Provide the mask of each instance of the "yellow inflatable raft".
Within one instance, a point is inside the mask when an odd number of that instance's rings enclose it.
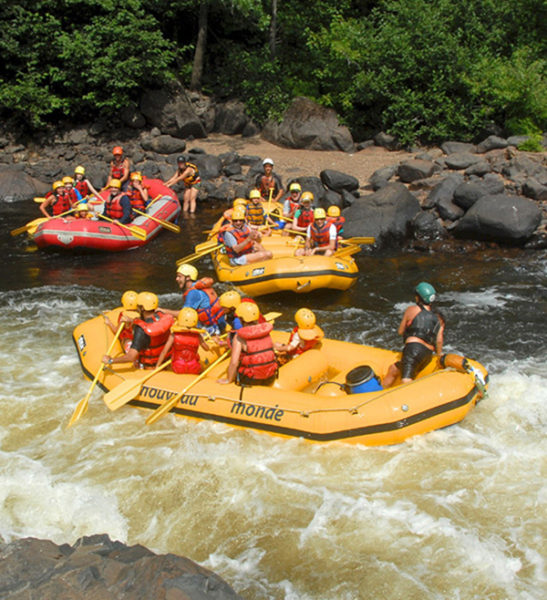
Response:
[[[216,381],[226,370],[228,360],[222,361],[184,394],[171,410],[177,416],[211,420],[281,436],[299,437],[318,442],[338,440],[369,445],[397,444],[412,436],[447,426],[461,421],[485,393],[488,380],[486,368],[471,359],[447,362],[456,366],[442,368],[435,357],[412,383],[382,390],[373,374],[382,379],[389,365],[400,358],[400,353],[378,348],[324,338],[320,347],[306,352],[279,368],[279,376],[272,387],[240,387],[234,384],[222,385]],[[196,375],[179,375],[165,369],[152,375],[150,371],[136,370],[130,363],[109,365],[101,374],[97,383],[106,391],[105,402],[113,411],[126,403],[142,409],[155,410],[191,384],[196,379]],[[101,359],[114,337],[100,316],[78,325],[72,333],[84,373],[91,380],[100,369]],[[141,385],[136,385],[134,394],[120,404],[116,399],[116,387],[127,382],[135,382],[144,377],[148,379]],[[202,353],[203,365],[210,365],[219,357],[223,349]],[[287,343],[288,332],[274,331],[272,335],[275,341]],[[115,323],[120,309],[109,312],[110,319]]]
[[[244,293],[250,296],[258,296],[272,293],[290,291],[298,293],[304,293],[323,288],[346,290],[355,283],[359,274],[357,265],[351,255],[352,250],[358,251],[358,247],[347,249],[341,248],[337,255],[327,257],[322,255],[294,257],[295,249],[304,245],[303,236],[283,236],[279,230],[273,230],[270,235],[263,235],[261,243],[264,248],[272,252],[272,259],[241,266],[231,266],[223,247],[212,253],[212,258],[219,282],[228,282],[237,287]],[[216,239],[216,234],[220,226],[220,221],[214,225],[210,239]]]

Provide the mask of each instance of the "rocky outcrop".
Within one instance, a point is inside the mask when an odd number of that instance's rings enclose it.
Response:
[[[219,576],[188,559],[171,554],[157,555],[141,545],[127,546],[120,542],[110,540],[106,534],[80,538],[73,546],[65,544],[59,546],[50,541],[27,538],[0,545],[0,597],[4,600],[40,600],[49,599],[80,600],[84,598],[88,600],[138,600],[143,599],[166,600],[235,600],[242,598]]]
[[[263,138],[274,144],[291,148],[300,148],[314,150],[340,150],[351,153],[354,149],[354,142],[348,127],[340,125],[336,113],[331,109],[324,108],[307,98],[300,97],[295,99],[285,112],[280,123],[269,121],[265,126],[262,132]]]

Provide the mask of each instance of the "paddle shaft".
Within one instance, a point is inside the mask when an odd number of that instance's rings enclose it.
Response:
[[[146,217],[158,223],[164,227],[176,233],[180,233],[181,230],[179,226],[164,220],[160,219],[140,210],[133,208],[133,212]]]
[[[146,420],[146,424],[149,425],[154,423],[165,414],[169,412],[190,389],[192,387],[200,381],[216,366],[229,356],[230,350],[228,351],[219,356],[216,360],[191,382],[181,391],[154,411]]]
[[[68,424],[68,428],[75,423],[87,410],[89,399],[94,388],[98,381],[98,380],[106,365],[102,363],[93,380],[89,390],[86,395],[78,404]],[[114,347],[125,324],[121,322],[110,346],[107,351],[107,355],[110,355]]]
[[[146,241],[147,234],[146,231],[136,226],[129,226],[121,223],[104,215],[97,213],[98,217],[117,225],[123,228],[128,230],[134,236],[143,241]]]
[[[40,217],[29,222],[25,225],[15,229],[10,232],[11,236],[15,236],[28,230],[33,227],[38,227],[42,223],[47,221],[51,219],[58,218],[62,217],[76,210],[75,208],[72,208],[58,215],[50,217]]]

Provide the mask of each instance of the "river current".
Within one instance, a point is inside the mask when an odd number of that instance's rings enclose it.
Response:
[[[88,412],[70,430],[65,427],[75,407],[88,390],[70,337],[79,322],[117,305],[125,289],[156,291],[163,306],[178,307],[181,299],[174,282],[175,260],[190,252],[220,211],[209,208],[183,223],[180,237],[166,231],[144,248],[119,254],[61,254],[36,250],[23,235],[13,239],[8,231],[39,215],[34,203],[1,204],[0,363],[0,535],[6,541],[29,535],[73,544],[78,537],[102,532],[129,544],[142,544],[157,552],[182,554],[220,573],[245,599],[324,600],[383,599],[428,600],[508,599],[533,600],[546,597],[547,471],[546,419],[547,395],[547,268],[544,254],[500,249],[442,255],[364,253],[356,257],[362,274],[356,286],[344,293],[323,292],[312,296],[277,296],[258,299],[261,310],[284,313],[275,326],[289,330],[295,310],[304,304],[314,309],[326,336],[398,349],[397,325],[417,282],[427,280],[437,288],[440,307],[447,319],[446,350],[476,358],[490,370],[490,393],[461,424],[414,438],[401,445],[375,448],[337,443],[321,445],[168,416],[149,427],[144,424],[146,413],[128,407],[112,414],[102,402],[100,389],[93,392]],[[214,275],[209,259],[199,262],[200,275]]]

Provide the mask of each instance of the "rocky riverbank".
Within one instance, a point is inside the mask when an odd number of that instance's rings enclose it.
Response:
[[[0,140],[0,199],[6,202],[17,202],[44,195],[54,179],[73,173],[76,165],[83,164],[90,180],[99,188],[105,182],[112,143],[121,143],[134,168],[148,177],[169,178],[175,170],[177,157],[183,155],[198,165],[202,179],[199,201],[227,206],[235,197],[247,195],[266,155],[272,158],[285,186],[293,180],[313,192],[317,206],[339,205],[347,219],[346,235],[375,236],[378,247],[395,247],[427,251],[443,249],[454,250],[490,243],[535,248],[547,248],[547,154],[520,152],[513,144],[518,141],[491,136],[477,145],[448,141],[437,148],[403,150],[389,149],[392,142],[388,136],[377,136],[376,142],[353,147],[353,152],[282,148],[258,136],[248,137],[213,134],[204,139],[187,141],[163,133],[157,128],[130,135],[126,132],[94,133],[93,129],[80,128],[67,131],[46,145],[10,143],[7,139]]]
[[[219,576],[188,559],[171,554],[157,555],[141,545],[130,546],[111,540],[106,534],[80,538],[73,546],[66,544],[58,545],[50,541],[31,538],[20,539],[7,544],[0,544],[0,597],[6,600],[40,600],[49,599],[80,600],[84,597],[88,600],[136,600],[140,599],[169,600],[235,600],[242,598]]]

